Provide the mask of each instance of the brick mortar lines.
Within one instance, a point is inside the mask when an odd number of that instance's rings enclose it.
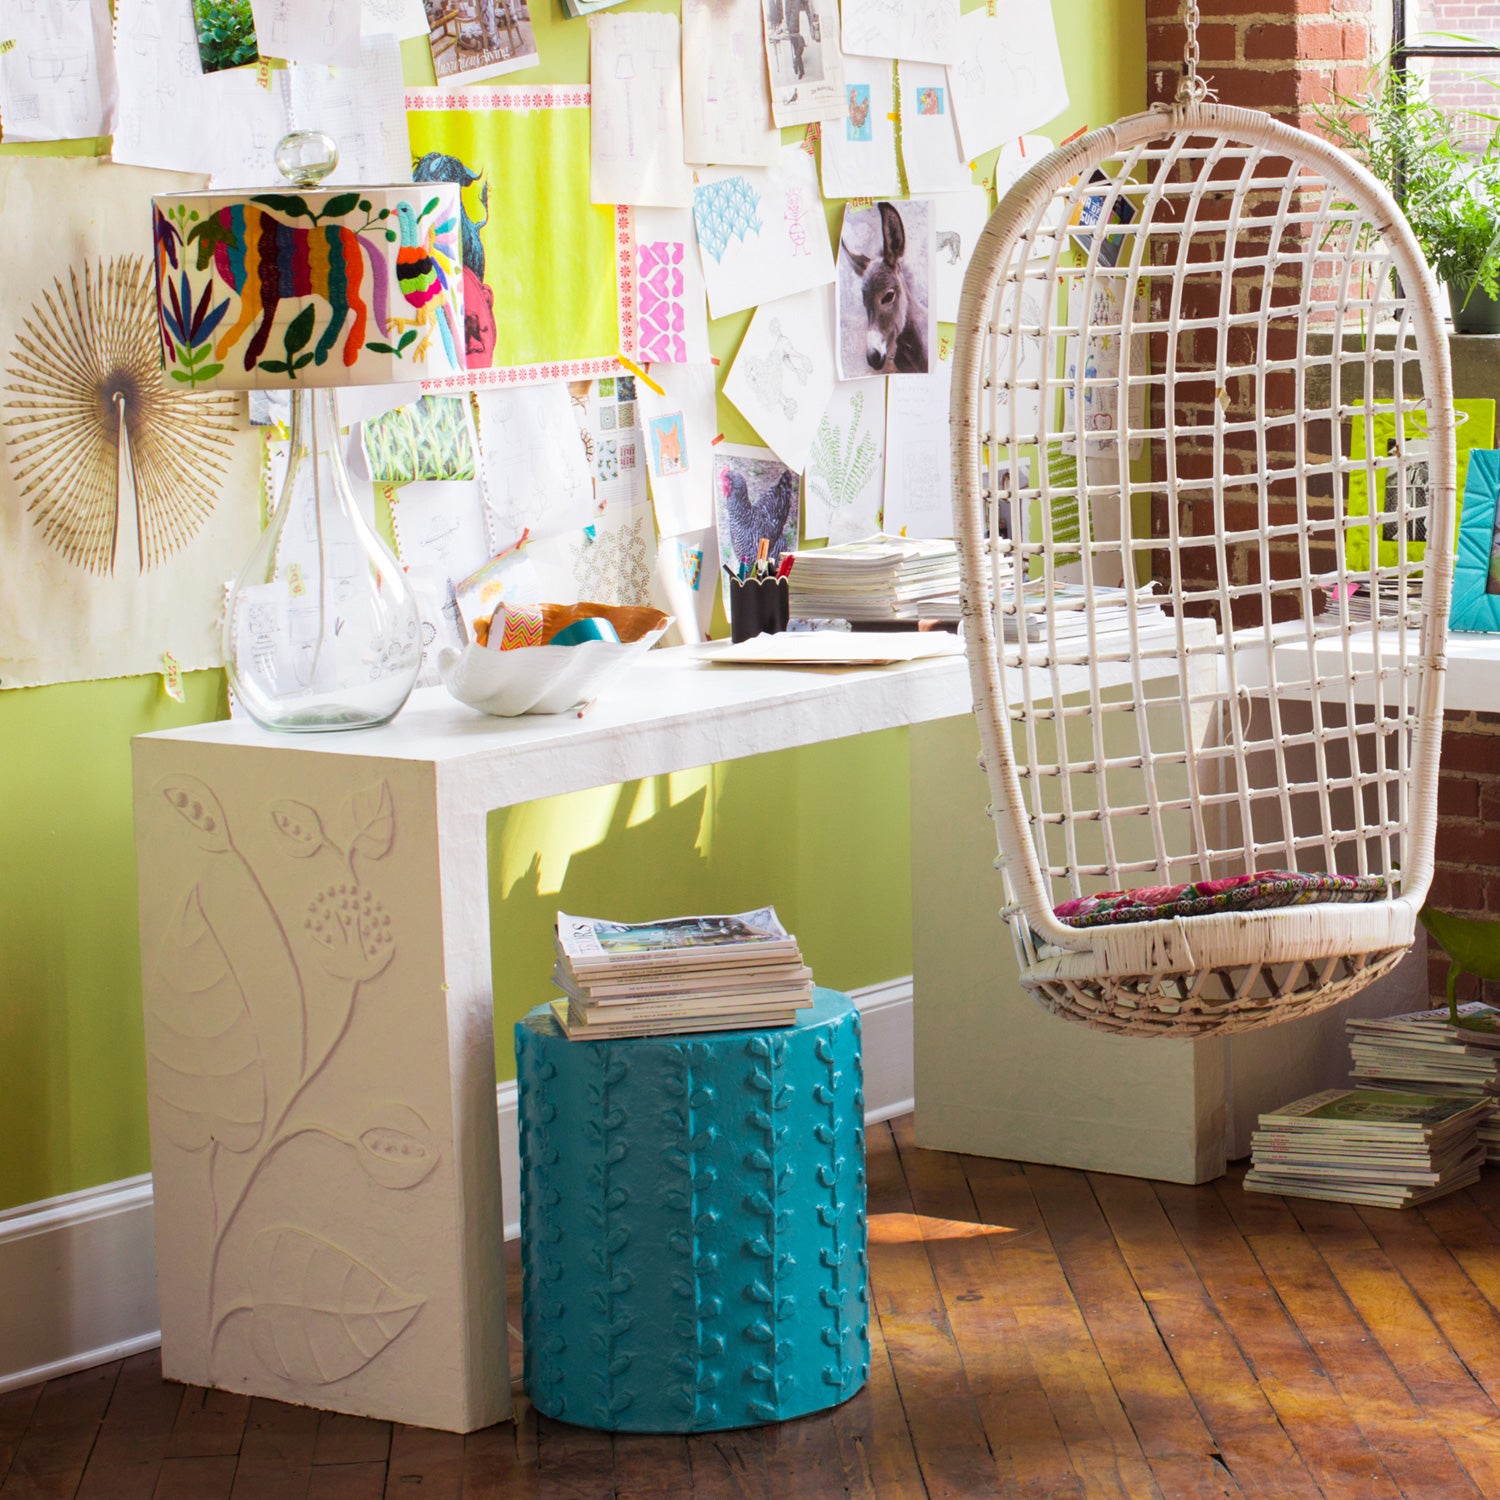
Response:
[[[1436,907],[1461,915],[1500,919],[1500,714],[1458,711],[1446,714],[1440,775],[1435,870],[1430,898]],[[1446,995],[1447,957],[1436,945],[1429,945],[1429,993],[1436,1004]],[[1466,975],[1457,989],[1460,1000],[1482,999],[1500,1006],[1500,983],[1484,984]]]

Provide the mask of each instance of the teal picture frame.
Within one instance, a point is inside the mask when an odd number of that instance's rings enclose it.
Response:
[[[1470,454],[1457,546],[1449,628],[1459,631],[1500,632],[1500,523],[1500,450],[1476,450]]]

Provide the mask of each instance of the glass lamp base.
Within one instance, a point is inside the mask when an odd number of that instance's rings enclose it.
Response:
[[[278,732],[324,732],[373,727],[391,720],[414,688],[421,661],[421,631],[416,601],[399,563],[357,509],[343,461],[333,391],[298,390],[293,397],[291,451],[285,483],[273,517],[230,594],[225,616],[224,653],[234,701],[261,727]]]

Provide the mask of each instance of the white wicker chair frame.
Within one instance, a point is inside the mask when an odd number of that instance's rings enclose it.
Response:
[[[1360,165],[1327,143],[1255,112],[1200,103],[1133,117],[1087,135],[1041,160],[1007,192],[979,241],[964,284],[951,377],[954,511],[962,563],[967,650],[1010,921],[1026,986],[1052,1011],[1115,1032],[1181,1037],[1237,1031],[1321,1009],[1363,988],[1407,951],[1431,876],[1455,496],[1454,420],[1445,334],[1433,277],[1398,207]],[[1386,876],[1387,895],[1368,904],[1315,904],[1078,929],[1053,914],[1056,903],[1099,891],[1211,879],[1269,869]],[[1166,592],[1151,601],[1101,590],[1146,575],[1153,555]],[[1362,582],[1375,601],[1378,630],[1351,616],[1349,591]],[[1350,476],[1362,476],[1372,515],[1356,515],[1344,496]],[[1347,543],[1363,531],[1370,564],[1356,568]],[[1146,479],[1131,446],[1154,456]],[[1364,454],[1346,457],[1362,424]]]

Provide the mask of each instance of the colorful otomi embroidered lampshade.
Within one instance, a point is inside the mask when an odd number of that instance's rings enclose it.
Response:
[[[458,187],[427,183],[379,187],[187,193],[154,197],[155,265],[163,356],[168,375],[185,386],[235,389],[386,384],[465,373]]]

